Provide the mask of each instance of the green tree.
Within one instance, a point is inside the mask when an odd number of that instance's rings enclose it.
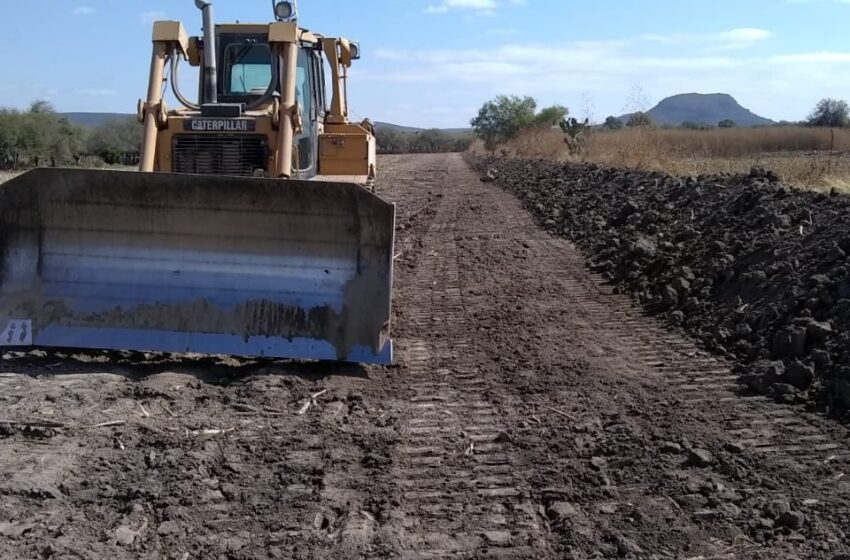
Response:
[[[54,115],[56,112],[51,102],[44,100],[37,100],[30,104],[29,113],[34,114],[43,114]]]
[[[712,128],[709,124],[699,122],[691,121],[684,121],[680,124],[680,128],[692,130],[709,130]]]
[[[470,121],[476,135],[483,140],[487,149],[492,153],[499,144],[515,137],[519,132],[533,123],[535,119],[536,102],[532,97],[504,96],[498,96],[497,98],[484,104],[475,118]]]
[[[604,122],[603,127],[609,130],[619,130],[624,129],[625,125],[623,121],[616,117],[612,116],[608,116]]]
[[[73,125],[54,111],[53,107],[48,101],[35,101],[26,112],[20,112],[13,109],[0,109],[0,167],[7,168],[26,166],[39,166],[47,161],[52,167],[78,160],[83,150],[83,142],[84,134],[82,129]]]
[[[724,119],[719,122],[718,125],[719,128],[734,128],[736,127],[736,123],[734,120],[730,119]]]
[[[429,129],[417,133],[414,143],[415,147],[415,151],[425,153],[437,153],[446,151],[447,142],[444,134],[438,129]]]
[[[21,155],[20,142],[22,119],[21,115],[17,110],[4,108],[0,110],[0,169],[10,169],[17,166]]]
[[[652,119],[647,113],[640,111],[631,114],[627,122],[626,126],[633,128],[650,127],[654,126],[654,123]]]
[[[40,166],[43,160],[47,159],[60,140],[58,136],[58,116],[54,113],[50,104],[44,101],[36,101],[31,106],[29,111],[21,116],[20,136],[18,140],[21,153],[25,155],[31,165]]]
[[[542,128],[549,128],[560,125],[565,120],[569,114],[569,110],[567,107],[559,105],[555,105],[542,109],[534,118],[534,126]]]
[[[410,134],[402,132],[393,128],[387,127],[381,127],[376,130],[376,138],[379,150],[383,153],[397,154],[400,153],[406,153],[410,151]]]
[[[412,132],[407,132],[387,127],[381,127],[376,130],[376,138],[380,152],[393,154],[404,153],[429,153],[462,152],[469,148],[474,138],[471,134],[454,134],[438,129],[434,129]]]
[[[142,129],[135,117],[125,119],[114,119],[101,124],[91,131],[86,143],[88,153],[99,156],[107,164],[116,164],[123,163],[136,154],[140,153]]]
[[[80,127],[72,125],[66,118],[61,117],[55,122],[56,130],[50,139],[49,154],[52,167],[73,161],[78,162],[85,148],[85,133]]]
[[[818,102],[808,119],[809,126],[828,127],[844,127],[850,125],[850,108],[846,101],[832,98],[824,98]]]
[[[470,134],[462,134],[457,136],[452,143],[452,152],[464,152],[470,148],[474,140],[474,136]]]

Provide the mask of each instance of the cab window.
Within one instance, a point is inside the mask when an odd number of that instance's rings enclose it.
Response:
[[[261,95],[266,92],[272,79],[271,60],[271,52],[268,44],[246,43],[248,44],[234,43],[227,46],[224,50],[223,68],[225,69],[225,95]]]
[[[316,113],[316,106],[314,97],[313,80],[312,74],[313,70],[312,58],[308,49],[300,48],[298,55],[298,63],[296,73],[296,99],[301,111],[301,117],[303,125],[303,131],[294,139],[298,150],[298,166],[301,171],[309,170],[313,167],[314,157],[314,137]]]

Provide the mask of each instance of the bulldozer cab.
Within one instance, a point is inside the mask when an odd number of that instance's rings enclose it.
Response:
[[[220,63],[221,79],[217,82],[218,91],[217,102],[247,106],[258,103],[270,89],[277,93],[281,87],[279,75],[272,71],[273,53],[266,34],[236,32],[231,29],[224,31],[219,27],[216,32],[218,56]],[[324,87],[325,83],[324,61],[317,47],[306,44],[298,47],[296,74],[294,83],[296,106],[302,129],[294,136],[295,175],[300,178],[309,178],[318,174],[318,145],[319,129],[323,124],[327,106]],[[200,78],[202,84],[205,78],[202,68]],[[209,102],[202,98],[203,103]]]
[[[272,62],[272,52],[263,34],[238,34],[234,33],[224,34],[218,33],[217,41],[219,52],[219,58],[222,62],[222,75],[223,79],[219,84],[219,97],[223,102],[248,104],[262,96],[269,88],[272,78],[271,66]]]
[[[139,104],[138,117],[146,125],[140,170],[149,171],[297,178],[339,178],[366,185],[375,177],[376,144],[370,123],[351,123],[348,118],[347,87],[348,69],[359,56],[359,44],[343,38],[330,38],[299,28],[295,20],[280,20],[270,24],[214,24],[211,3],[196,0],[204,15],[204,35],[190,38],[180,22],[155,22],[154,27],[154,49],[148,99]],[[179,71],[183,62],[200,68],[197,102],[180,90]],[[162,80],[168,81],[180,107],[170,109],[162,96]]]

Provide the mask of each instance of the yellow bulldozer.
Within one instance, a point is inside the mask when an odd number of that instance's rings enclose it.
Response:
[[[74,169],[34,169],[3,185],[0,195],[0,346],[108,349],[384,363],[392,361],[392,343],[389,336],[395,208],[373,192],[376,160],[372,124],[348,121],[347,71],[361,53],[358,43],[316,34],[298,26],[296,2],[273,2],[274,22],[262,24],[215,24],[210,2],[195,0],[203,15],[203,35],[190,38],[180,22],[159,20],[153,26],[153,51],[147,96],[137,108],[144,129],[139,172]],[[191,101],[180,89],[180,66],[187,63],[198,68],[198,101]],[[168,109],[163,95],[169,83],[180,108]]]

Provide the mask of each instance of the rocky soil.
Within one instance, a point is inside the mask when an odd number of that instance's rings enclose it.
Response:
[[[0,363],[0,557],[4,560],[115,560],[432,559],[847,560],[850,553],[850,429],[822,415],[757,395],[741,395],[729,362],[646,314],[601,275],[588,271],[583,254],[569,240],[547,233],[508,191],[480,181],[457,154],[380,157],[379,193],[398,205],[393,331],[398,355],[392,367],[366,367],[213,357],[53,351],[5,352]]]
[[[741,361],[742,382],[751,390],[788,403],[813,399],[830,408],[850,408],[850,196],[803,191],[784,184],[770,171],[755,168],[747,175],[722,175],[685,178],[582,164],[560,164],[542,161],[481,159],[474,163],[486,178],[516,194],[547,230],[575,241],[585,252],[593,269],[633,296],[647,308],[700,338],[709,349]]]

